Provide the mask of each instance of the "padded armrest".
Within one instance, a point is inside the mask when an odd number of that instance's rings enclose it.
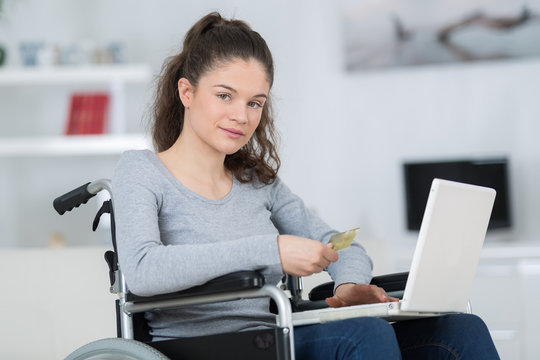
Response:
[[[256,271],[239,271],[216,278],[202,285],[178,292],[163,294],[147,297],[139,296],[132,293],[128,292],[125,300],[137,303],[153,301],[194,297],[213,294],[260,288],[264,287],[265,281],[264,276]]]
[[[387,292],[392,292],[404,290],[408,277],[409,272],[401,272],[373,277],[370,284],[376,285],[382,288]],[[309,294],[309,300],[314,301],[324,300],[328,297],[333,297],[334,282],[328,282],[317,286],[312,289]]]
[[[400,291],[404,290],[408,279],[409,272],[402,272],[400,273],[396,273],[377,276],[373,278],[370,284],[376,285],[384,289],[387,293],[396,291]]]

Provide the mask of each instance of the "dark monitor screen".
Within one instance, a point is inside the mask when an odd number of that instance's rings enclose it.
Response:
[[[508,176],[508,160],[502,159],[465,160],[430,162],[410,162],[404,164],[404,172],[406,203],[407,226],[409,230],[419,230],[422,220],[432,180],[438,178],[494,188],[497,193],[488,229],[503,228],[509,228],[511,224]]]

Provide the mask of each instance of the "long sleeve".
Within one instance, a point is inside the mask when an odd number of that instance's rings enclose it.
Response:
[[[117,165],[113,179],[114,204],[117,227],[117,237],[120,265],[132,292],[147,296],[176,291],[202,284],[210,279],[239,270],[263,270],[268,268],[281,269],[276,239],[277,231],[274,227],[259,222],[254,225],[247,219],[242,220],[246,205],[238,191],[229,197],[241,198],[238,203],[229,198],[219,202],[199,198],[182,187],[172,176],[163,172],[154,153],[126,152]]]
[[[272,202],[272,219],[281,234],[288,234],[300,236],[321,241],[326,245],[329,241],[331,236],[338,232],[329,226],[317,216],[308,210],[304,203],[299,197],[292,193],[288,187],[279,179],[273,186],[273,191],[271,192]],[[365,250],[359,243],[353,242],[349,248],[339,251],[339,261],[330,264],[327,270],[334,281],[336,287],[344,283],[369,283],[372,276],[372,262]]]

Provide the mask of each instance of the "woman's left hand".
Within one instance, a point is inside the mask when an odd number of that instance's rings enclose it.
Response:
[[[332,307],[339,307],[364,304],[368,304],[386,302],[395,302],[400,300],[398,299],[387,295],[385,290],[375,285],[346,283],[338,286],[333,297],[330,297],[326,299],[327,304]]]

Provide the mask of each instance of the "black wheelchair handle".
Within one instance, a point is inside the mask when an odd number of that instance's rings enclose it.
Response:
[[[89,182],[67,193],[56,198],[53,202],[54,209],[62,216],[66,211],[70,211],[74,208],[86,203],[88,200],[96,195],[95,193],[93,194],[88,191],[88,185],[92,183]]]

